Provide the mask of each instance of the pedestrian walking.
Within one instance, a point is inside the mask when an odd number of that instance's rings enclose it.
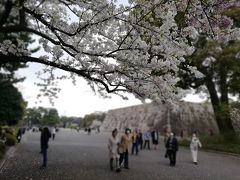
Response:
[[[56,130],[55,126],[52,130],[52,140],[54,140],[56,135]]]
[[[140,148],[142,151],[143,147],[143,135],[141,131],[139,131],[138,134],[138,145],[140,145]]]
[[[165,132],[164,141],[164,145],[166,149],[165,154],[165,158],[168,158],[168,152],[166,147],[168,139],[169,139],[170,135],[168,132]]]
[[[118,151],[119,143],[120,143],[118,138],[117,135],[118,134],[117,129],[114,129],[112,132],[112,134],[110,138],[109,137],[108,145],[110,160],[110,168],[113,172],[114,168],[116,171],[116,172],[120,172],[119,159],[119,155]],[[114,160],[115,161],[115,169],[114,167]]]
[[[150,143],[151,135],[150,131],[146,131],[148,132],[145,132],[143,136],[144,144],[144,150],[146,147],[147,145],[147,147],[150,151]]]
[[[18,143],[20,143],[22,136],[22,130],[23,129],[19,128],[16,136],[17,138]]]
[[[39,129],[40,134],[41,132],[40,139],[40,152],[42,155],[43,151],[42,148],[43,150],[42,146],[43,148],[42,142],[42,138],[43,128],[41,126]]]
[[[191,153],[192,155],[193,162],[196,166],[198,163],[198,147],[200,147],[201,149],[202,145],[199,139],[196,134],[195,132],[194,134],[193,132],[191,141],[190,146]]]
[[[157,148],[158,143],[159,145],[159,134],[155,128],[151,133],[152,140],[152,144],[153,144],[155,151]]]
[[[98,126],[97,129],[97,133],[100,133],[100,126]]]
[[[42,168],[46,168],[47,164],[47,156],[48,142],[51,137],[51,134],[48,128],[46,127],[44,127],[41,134],[41,143],[42,149],[43,159],[43,163],[41,167]]]
[[[127,129],[125,130],[125,134],[121,137],[119,150],[120,156],[119,163],[120,167],[124,166],[125,169],[129,169],[129,163],[128,159],[129,161],[128,155],[129,157],[128,152],[128,151],[130,140],[130,131],[131,130]]]
[[[89,136],[90,134],[91,136],[91,130],[90,126],[87,130]]]
[[[170,133],[170,136],[167,141],[166,146],[169,159],[170,163],[170,166],[175,166],[176,164],[176,154],[178,150],[178,142],[176,138],[174,133]]]
[[[138,155],[138,131],[136,128],[135,130],[132,134],[132,156],[134,153],[135,150],[135,154]]]

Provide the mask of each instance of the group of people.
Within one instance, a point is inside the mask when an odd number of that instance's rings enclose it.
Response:
[[[146,148],[147,145],[148,149],[150,149],[150,142],[151,138],[155,150],[159,140],[159,133],[155,130],[151,131],[153,132],[147,131],[146,133],[142,133],[142,132],[135,129],[132,133],[130,129],[126,129],[124,135],[121,136],[121,138],[118,138],[118,133],[117,129],[114,129],[110,138],[109,139],[108,145],[110,160],[110,169],[119,172],[121,171],[121,168],[129,169],[129,165],[128,161],[129,157],[129,148],[130,142],[132,145],[131,154],[133,155],[134,154],[138,155],[139,151],[139,146],[141,150]]]
[[[170,136],[165,139],[166,154],[165,155],[166,159],[168,157],[170,162],[170,166],[175,166],[176,162],[176,154],[178,150],[178,142],[177,138],[176,138],[174,133],[170,133]],[[190,148],[192,156],[193,163],[196,165],[198,164],[198,158],[197,160],[198,154],[198,148],[201,147],[202,147],[202,145],[198,137],[196,132],[193,132],[192,137],[191,136]]]
[[[119,138],[118,135],[118,130],[114,129],[110,138],[109,137],[108,146],[110,161],[110,169],[113,171],[120,172],[122,168],[129,169],[129,149],[130,143],[132,146],[132,155],[135,154],[137,155],[139,152],[139,145],[141,150],[142,149],[146,148],[146,145],[150,150],[150,140],[152,140],[152,143],[154,147],[154,149],[156,149],[159,142],[159,133],[155,130],[151,131],[153,132],[147,131],[148,132],[142,134],[141,132],[136,129],[132,133],[130,129],[126,129],[124,134]],[[169,158],[170,166],[175,166],[176,164],[176,155],[179,148],[178,147],[178,141],[173,132],[170,132],[166,137],[164,141],[165,143],[166,150],[165,157]],[[191,139],[190,148],[192,155],[194,165],[198,163],[197,162],[198,147],[201,147],[202,145],[200,141],[195,132],[194,132]],[[144,147],[143,145],[144,142]]]
[[[130,140],[130,130],[128,129],[125,130],[125,134],[119,139],[117,135],[118,135],[118,133],[117,129],[115,129],[112,131],[112,135],[109,139],[108,145],[110,161],[110,168],[113,172],[115,166],[116,173],[121,171],[121,167],[123,167],[127,169],[129,169],[128,162],[128,152]]]
[[[151,139],[155,150],[159,142],[159,133],[155,130],[151,131],[153,132],[148,131],[144,133],[136,129],[132,133],[130,129],[126,129],[123,135],[119,139],[118,134],[118,130],[114,128],[108,142],[109,155],[110,159],[110,169],[113,171],[120,172],[122,168],[129,169],[129,148],[131,144],[132,146],[131,153],[137,155],[139,152],[139,145],[141,150],[147,147],[146,146],[150,149],[150,143]],[[176,166],[176,154],[178,150],[178,141],[174,133],[170,132],[166,137],[164,141],[165,142],[166,152],[165,157],[170,159],[170,166]],[[45,127],[39,131],[41,131],[40,143],[41,141],[41,152],[43,156],[43,163],[41,168],[45,168],[47,165],[47,153],[49,138],[50,140],[51,136],[54,141],[56,131],[53,127],[52,134],[48,128],[49,127]],[[199,139],[195,133],[193,133],[190,145],[190,149],[192,153],[193,163],[197,164],[198,147],[201,147],[202,145]]]

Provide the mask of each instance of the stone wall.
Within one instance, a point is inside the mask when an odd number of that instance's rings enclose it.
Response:
[[[110,131],[117,127],[121,132],[126,128],[137,128],[145,131],[149,129],[156,128],[162,133],[170,126],[173,131],[180,135],[181,133],[185,136],[189,135],[195,130],[202,134],[210,134],[211,130],[216,135],[219,131],[217,125],[214,118],[212,107],[210,104],[204,104],[185,102],[180,102],[178,107],[173,107],[166,105],[157,105],[152,103],[111,110],[107,112],[105,119],[102,124],[101,129],[106,131]]]

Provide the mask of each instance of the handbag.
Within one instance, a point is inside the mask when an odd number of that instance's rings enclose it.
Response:
[[[121,146],[118,146],[117,150],[118,154],[122,154],[124,152],[124,148],[120,145]]]

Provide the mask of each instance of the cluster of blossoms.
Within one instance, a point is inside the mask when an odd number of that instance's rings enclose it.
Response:
[[[199,33],[206,34],[211,38],[223,42],[227,42],[230,40],[234,40],[239,39],[240,31],[238,27],[235,27],[233,19],[229,15],[229,11],[236,9],[240,7],[240,1],[236,0],[220,0],[222,1],[216,0],[207,1],[199,0],[184,0],[182,1],[178,1],[177,5],[178,11],[183,13],[186,19],[186,25],[195,29]]]
[[[187,38],[196,39],[199,33],[205,32],[210,37],[222,39],[223,33],[226,38],[226,33],[231,34],[228,39],[234,38],[239,32],[238,28],[233,29],[233,21],[226,16],[222,16],[216,13],[220,10],[223,12],[225,8],[235,5],[239,6],[238,1],[226,1],[218,6],[214,6],[218,1],[214,0],[206,4],[200,0],[169,1],[155,0],[131,0],[127,6],[118,6],[114,0],[96,0],[92,1],[78,0],[48,0],[44,1],[38,0],[27,0],[22,4],[14,6],[11,13],[24,12],[26,24],[23,27],[21,24],[16,26],[20,31],[24,31],[39,36],[39,45],[44,49],[45,54],[33,59],[30,57],[26,58],[28,62],[37,62],[47,65],[45,72],[50,74],[51,81],[46,80],[45,88],[55,79],[69,78],[66,75],[55,77],[53,71],[57,68],[70,72],[69,77],[74,79],[73,73],[86,79],[93,90],[98,92],[103,96],[108,96],[107,93],[111,93],[130,92],[143,99],[149,98],[159,101],[169,101],[181,97],[181,90],[175,86],[178,81],[177,73],[179,64],[184,60],[184,56],[190,55],[194,51],[194,47],[189,44]],[[176,17],[179,12],[183,12],[186,19],[186,26],[180,29]],[[15,52],[3,49],[4,44],[0,43],[0,53],[5,54]],[[3,25],[0,33],[9,27]],[[16,33],[16,30],[14,30],[7,33]],[[195,75],[202,76],[197,71]],[[189,67],[194,72],[195,68]]]

